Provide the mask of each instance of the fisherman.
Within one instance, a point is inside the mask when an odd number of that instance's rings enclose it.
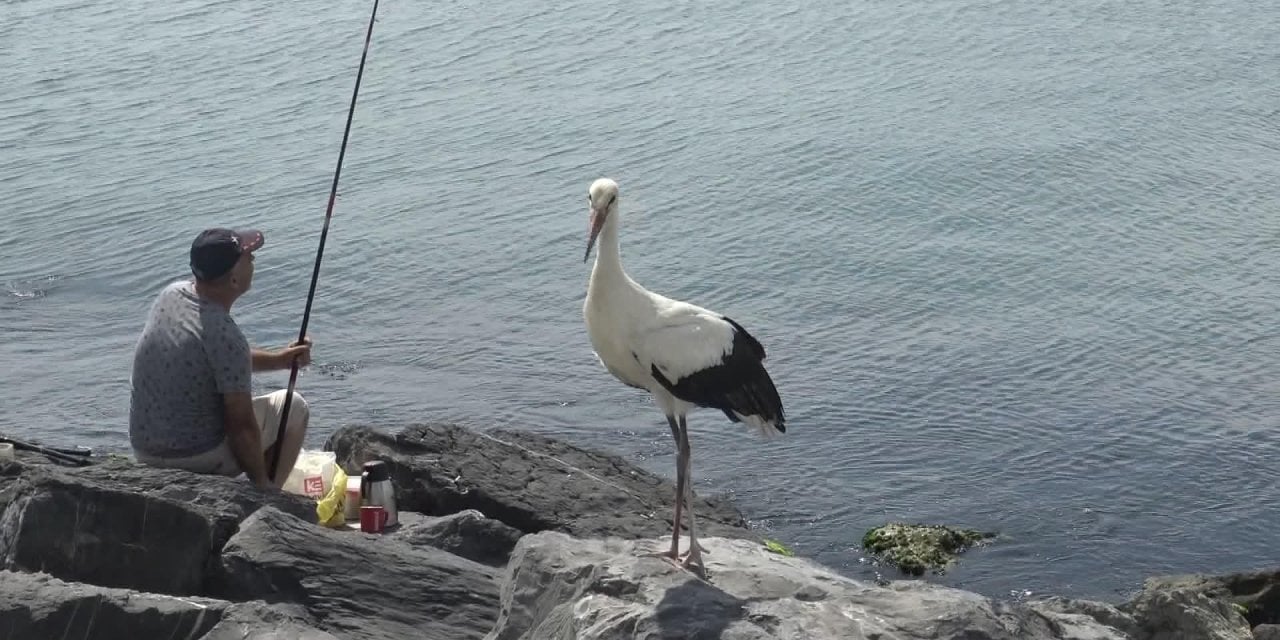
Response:
[[[261,231],[214,228],[200,232],[190,247],[190,267],[194,278],[169,283],[155,298],[135,349],[131,381],[129,436],[137,461],[150,466],[183,469],[197,473],[236,476],[243,473],[261,489],[279,489],[298,459],[309,419],[308,404],[294,392],[283,437],[279,437],[279,425],[287,388],[256,397],[251,394],[251,373],[261,371],[289,369],[296,358],[300,368],[310,363],[311,345],[310,337],[278,350],[265,350],[251,347],[230,313],[233,304],[250,289],[254,272],[254,252],[265,243]],[[283,446],[275,478],[268,477],[275,446]]]

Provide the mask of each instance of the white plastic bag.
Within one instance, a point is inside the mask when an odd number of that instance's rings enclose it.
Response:
[[[328,494],[333,485],[333,480],[336,469],[336,453],[329,451],[312,451],[302,450],[297,461],[282,487],[284,491],[313,498],[318,500]]]

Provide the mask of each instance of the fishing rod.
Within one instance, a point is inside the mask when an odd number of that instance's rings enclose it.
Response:
[[[320,269],[321,261],[335,202],[339,178],[346,149],[359,90],[378,6],[378,0],[374,0],[358,71],[350,104],[336,168],[334,174],[323,226],[316,255],[306,304],[297,344],[302,344],[305,338]],[[287,420],[296,383],[298,369],[296,356],[292,361],[287,393],[285,397],[277,429],[276,441],[269,471],[269,478],[275,482],[282,450]]]
[[[0,443],[12,444],[15,450],[26,451],[42,454],[56,461],[68,463],[77,466],[86,466],[92,463],[90,457],[93,451],[83,448],[65,448],[44,446],[15,439],[0,435]]]

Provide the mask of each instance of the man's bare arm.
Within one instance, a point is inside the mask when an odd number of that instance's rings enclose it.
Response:
[[[267,487],[270,483],[265,466],[260,428],[253,410],[251,393],[246,392],[224,394],[224,423],[228,445],[240,467],[254,483],[261,487]]]
[[[255,348],[251,348],[251,355],[252,371],[256,372],[274,370],[282,367],[279,366],[280,359],[278,351]]]
[[[301,368],[310,364],[310,350],[311,344],[309,336],[301,343],[295,341],[287,347],[277,350],[269,350],[257,348],[251,348],[250,352],[252,368],[254,372],[284,369],[290,368],[295,358]]]

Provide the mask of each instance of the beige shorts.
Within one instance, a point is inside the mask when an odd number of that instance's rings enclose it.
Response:
[[[164,468],[177,468],[197,473],[236,476],[243,473],[225,438],[217,447],[207,452],[188,457],[176,458],[155,457],[135,451],[136,459],[145,465]],[[287,389],[283,389],[253,398],[253,407],[257,423],[261,429],[261,445],[264,452],[276,442],[280,420]],[[309,408],[306,402],[298,393],[294,391],[288,418],[288,429],[294,430],[303,428],[309,416]]]

